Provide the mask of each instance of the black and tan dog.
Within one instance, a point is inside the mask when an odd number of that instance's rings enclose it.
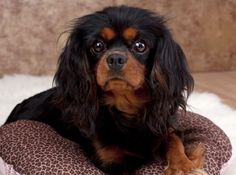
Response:
[[[203,161],[203,150],[201,146],[186,152],[180,138],[175,134],[178,129],[175,118],[178,108],[185,110],[186,102],[185,94],[189,94],[193,87],[193,80],[188,70],[186,60],[183,52],[179,45],[174,41],[169,30],[165,25],[165,19],[147,10],[131,7],[121,6],[119,7],[109,7],[95,13],[77,19],[70,31],[69,37],[59,59],[59,66],[55,76],[56,87],[34,96],[17,105],[9,117],[7,123],[22,119],[36,120],[49,124],[65,137],[79,143],[95,165],[108,174],[128,174],[133,172],[142,165],[153,160],[159,156],[164,155],[169,164],[164,174],[200,174],[196,169],[201,168]]]

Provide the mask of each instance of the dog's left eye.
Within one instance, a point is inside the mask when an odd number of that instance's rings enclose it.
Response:
[[[143,53],[146,49],[146,43],[143,41],[138,41],[134,43],[133,48],[134,50],[140,53]]]
[[[95,41],[92,47],[94,51],[98,53],[104,51],[105,49],[105,44],[101,41]]]

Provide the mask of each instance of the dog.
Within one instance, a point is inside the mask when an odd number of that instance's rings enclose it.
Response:
[[[50,125],[62,136],[80,144],[85,153],[95,165],[107,174],[131,174],[142,165],[152,161],[163,155],[167,164],[165,175],[202,174],[196,169],[201,169],[203,164],[203,154],[204,150],[201,145],[191,150],[185,150],[179,132],[176,116],[179,109],[186,110],[186,99],[193,89],[194,83],[188,68],[185,56],[180,46],[174,41],[170,31],[167,27],[165,18],[145,9],[123,6],[108,7],[100,11],[75,19],[73,26],[69,29],[69,37],[59,57],[58,66],[54,79],[55,87],[29,98],[17,105],[11,113],[6,123],[24,119],[39,121]]]

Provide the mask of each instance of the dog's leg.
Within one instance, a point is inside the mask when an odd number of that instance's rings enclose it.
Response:
[[[168,165],[165,171],[165,175],[208,175],[202,170],[201,169],[203,164],[204,154],[204,149],[202,145],[198,145],[196,148],[188,150],[187,155],[185,153],[185,149],[183,144],[179,137],[175,134],[170,134],[168,139],[166,157],[168,164]]]
[[[185,149],[185,152],[188,158],[192,161],[195,166],[195,167],[200,168],[202,168],[204,163],[204,146],[201,144],[197,144],[199,145],[192,147],[187,147],[189,148]]]

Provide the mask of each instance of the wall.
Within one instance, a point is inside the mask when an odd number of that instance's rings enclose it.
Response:
[[[67,1],[61,0],[53,1],[43,0],[39,1],[25,0],[0,0],[0,74],[19,73],[27,73],[40,75],[43,74],[52,74],[55,70],[58,55],[65,39],[63,35],[58,43],[58,36],[65,30],[71,19],[102,9],[105,5],[117,5],[124,4],[147,8],[155,11],[165,16],[169,19],[168,24],[171,29],[175,39],[180,43],[186,54],[192,72],[213,71],[236,70],[236,0],[201,0],[197,1],[193,0],[137,0],[133,1],[127,0],[99,0],[95,1],[89,0],[73,0]]]

